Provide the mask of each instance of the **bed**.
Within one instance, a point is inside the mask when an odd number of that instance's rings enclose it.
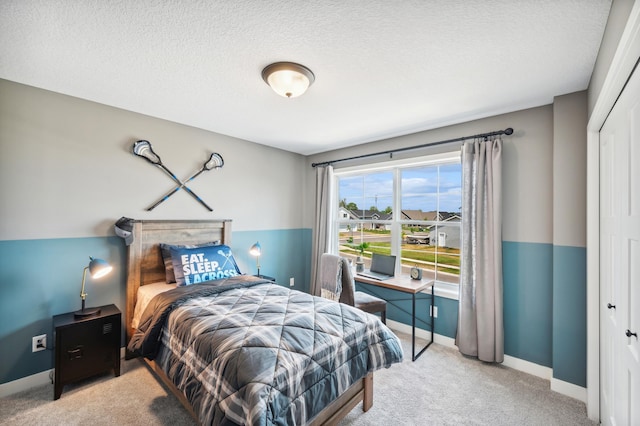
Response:
[[[233,276],[201,284],[178,287],[152,298],[143,314],[135,310],[140,286],[162,286],[166,273],[165,264],[159,249],[160,244],[196,244],[214,241],[227,246],[231,245],[231,220],[161,221],[133,221],[133,242],[128,248],[127,304],[125,313],[127,328],[127,358],[141,355],[150,368],[181,402],[199,424],[335,424],[361,402],[366,412],[373,404],[373,371],[403,360],[399,340],[375,317],[348,306],[319,298],[248,275]],[[253,318],[231,334],[222,324],[238,320],[239,316]],[[266,339],[273,329],[282,330],[271,344],[260,346],[259,340]],[[199,336],[207,333],[217,337],[205,345]],[[243,347],[233,347],[239,333],[244,335]],[[235,372],[232,378],[221,377],[222,370]],[[267,327],[274,321],[282,321],[281,327]],[[198,354],[195,360],[185,357],[186,352]],[[325,351],[344,346],[334,355]],[[275,365],[270,367],[263,364],[271,357]],[[334,343],[338,334],[346,343]],[[311,343],[305,340],[310,334],[314,336]],[[136,312],[136,327],[132,327]]]

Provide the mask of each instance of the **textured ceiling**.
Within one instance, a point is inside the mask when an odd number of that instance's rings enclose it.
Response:
[[[587,89],[610,8],[610,0],[353,0],[349,1],[253,0],[118,0],[1,0],[0,5],[0,78],[41,88],[177,122],[306,155],[550,103],[555,96]],[[277,95],[261,80],[261,69],[277,60],[303,63],[313,71],[317,79],[305,95],[290,100]]]

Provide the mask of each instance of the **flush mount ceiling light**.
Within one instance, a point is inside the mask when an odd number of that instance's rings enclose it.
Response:
[[[314,81],[315,77],[311,70],[300,64],[289,62],[277,62],[269,65],[263,69],[262,74],[263,79],[275,92],[284,97],[293,98],[302,95]]]

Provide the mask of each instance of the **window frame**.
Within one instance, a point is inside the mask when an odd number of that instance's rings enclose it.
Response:
[[[375,223],[389,226],[391,230],[390,238],[391,242],[391,254],[400,255],[402,241],[402,226],[407,224],[422,223],[426,225],[442,224],[442,221],[426,221],[402,220],[400,215],[402,198],[401,193],[401,173],[403,169],[450,164],[461,163],[461,150],[455,150],[441,153],[405,159],[387,161],[383,163],[371,163],[334,169],[332,182],[333,206],[339,206],[339,182],[340,178],[356,175],[360,175],[387,171],[391,170],[393,178],[393,214],[391,220],[374,220],[368,219],[350,220],[351,223]],[[339,208],[332,208],[331,215],[332,231],[330,251],[334,253],[339,253],[339,239],[337,235],[340,225],[346,221],[338,216]],[[459,289],[459,283],[455,284],[436,280],[436,295],[453,299],[458,299]],[[402,262],[396,262],[396,276],[402,273]],[[462,226],[460,222],[460,234],[462,234]],[[460,264],[464,261],[461,257]]]

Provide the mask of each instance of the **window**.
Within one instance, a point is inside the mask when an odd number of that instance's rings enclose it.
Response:
[[[339,169],[334,172],[338,207],[334,217],[337,246],[334,251],[354,260],[362,250],[365,266],[369,268],[371,253],[394,254],[401,260],[396,266],[396,274],[408,274],[411,267],[417,265],[422,268],[424,278],[454,284],[459,284],[460,267],[462,171],[459,152],[450,154],[400,161],[378,167],[373,166]]]

